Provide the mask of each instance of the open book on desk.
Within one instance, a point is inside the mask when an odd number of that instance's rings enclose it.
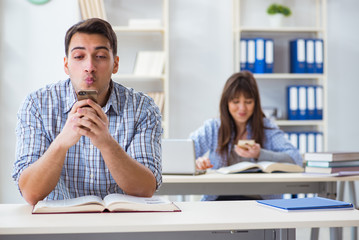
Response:
[[[270,207],[272,207],[281,210],[288,211],[292,211],[315,210],[348,210],[353,209],[353,204],[341,201],[330,199],[319,197],[314,197],[312,198],[304,198],[282,199],[257,200],[257,203]]]
[[[245,162],[241,162],[225,167],[223,167],[217,170],[217,172],[224,174],[247,172],[263,172],[267,173],[276,172],[303,172],[304,170],[301,166],[289,163],[282,163],[266,161],[261,161],[256,163],[243,161]]]
[[[106,212],[177,212],[181,211],[175,204],[161,197],[155,196],[149,198],[143,197],[138,197],[115,193],[107,195],[103,200],[98,196],[89,195],[71,199],[57,200],[47,200],[39,201],[34,207],[32,213],[36,214],[39,213],[63,213]]]

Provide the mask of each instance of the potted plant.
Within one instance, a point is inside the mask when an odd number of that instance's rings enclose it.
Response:
[[[270,17],[270,23],[272,27],[278,27],[282,25],[283,17],[288,17],[291,15],[291,11],[289,7],[279,4],[273,3],[275,4],[271,4],[267,9],[267,13]]]

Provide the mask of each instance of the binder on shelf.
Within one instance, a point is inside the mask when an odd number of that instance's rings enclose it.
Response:
[[[255,60],[254,69],[254,73],[264,73],[265,71],[265,61],[264,57],[265,53],[265,40],[262,38],[255,38]]]
[[[306,120],[308,115],[307,100],[307,90],[306,86],[298,86],[298,107],[299,109],[298,120]]]
[[[307,102],[308,112],[307,119],[316,119],[315,98],[315,86],[307,86]]]
[[[323,61],[324,57],[323,44],[323,39],[315,39],[315,53],[314,60],[315,58],[314,72],[317,73],[323,73]]]
[[[255,72],[255,62],[256,58],[255,53],[255,40],[253,39],[248,39],[247,42],[247,70],[253,73]]]
[[[323,150],[323,134],[322,132],[310,131],[305,131],[301,132],[287,132],[288,139],[291,144],[300,151],[301,154],[311,152],[322,152]]]
[[[305,40],[303,39],[296,39],[291,41],[290,42],[290,72],[293,73],[306,73],[306,61],[305,44]]]
[[[299,113],[298,102],[298,90],[297,86],[288,86],[287,89],[287,97],[288,115],[288,120],[296,120],[300,117],[298,117]]]
[[[323,133],[319,132],[317,132],[316,135],[315,142],[316,148],[316,152],[323,152],[324,150],[324,146]]]
[[[315,48],[314,43],[314,39],[307,39],[305,40],[306,46],[305,45],[306,51],[306,72],[309,73],[314,73],[315,71],[314,58]]]
[[[307,147],[308,149],[307,142],[307,133],[305,132],[300,132],[298,137],[298,141],[299,145],[298,148],[300,153],[303,154],[307,152]]]
[[[316,147],[315,143],[316,133],[314,132],[308,132],[307,135],[307,148],[306,152],[316,152]]]
[[[247,39],[241,39],[240,42],[240,70],[242,71],[247,69],[247,64],[248,66],[247,59]]]
[[[267,73],[273,73],[274,59],[274,43],[273,39],[265,39],[265,63],[264,72]]]
[[[315,119],[320,120],[324,119],[323,118],[323,87],[318,85],[318,86],[315,87]]]
[[[298,149],[299,145],[298,140],[298,134],[294,132],[290,132],[289,134],[289,138],[290,142],[294,147]]]

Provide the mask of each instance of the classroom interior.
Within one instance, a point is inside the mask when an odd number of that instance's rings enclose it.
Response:
[[[225,82],[234,71],[233,0],[168,0],[168,92],[166,138],[186,138],[207,119],[219,116],[219,100],[222,88]],[[0,132],[1,150],[0,173],[0,203],[25,203],[11,177],[15,153],[16,140],[15,136],[16,116],[17,110],[27,94],[47,84],[68,78],[63,69],[64,46],[63,42],[66,30],[81,19],[81,11],[77,0],[52,0],[42,5],[33,4],[26,0],[0,0],[0,107],[1,117]],[[326,48],[325,65],[327,99],[324,106],[326,117],[326,151],[358,151],[359,128],[357,123],[359,116],[357,108],[359,83],[357,68],[359,64],[359,31],[357,30],[359,2],[354,0],[327,0],[325,16],[326,20]],[[268,26],[265,10],[270,4],[275,2],[290,6],[294,16],[285,23],[289,27],[302,24],[312,24],[311,19],[315,19],[315,5],[320,1],[312,0],[252,0],[256,6],[245,12],[246,21],[252,21],[254,25]],[[148,5],[148,0],[131,0],[129,4],[124,0],[104,0],[108,21],[114,24],[122,20],[117,14],[117,7],[125,6],[125,10],[130,5],[146,16],[151,16],[151,11],[158,15],[157,7],[162,5],[162,0],[152,0],[154,5]],[[276,82],[264,82],[261,87],[268,92],[277,93]],[[281,99],[264,98],[261,105],[272,107]],[[119,38],[119,48],[127,49],[126,44],[131,43],[125,33],[123,38]],[[120,71],[131,72],[130,64],[120,60]],[[157,45],[159,40],[155,37],[145,39],[146,46]],[[125,82],[139,88],[149,83],[137,83]],[[249,0],[241,0],[243,6],[252,6]],[[284,87],[278,95],[285,95]],[[277,60],[278,65],[288,64]],[[123,58],[130,54],[124,51]],[[298,232],[306,235],[308,231]],[[357,184],[355,192],[359,192]],[[277,103],[283,108],[283,103]],[[144,36],[138,33],[139,38]]]

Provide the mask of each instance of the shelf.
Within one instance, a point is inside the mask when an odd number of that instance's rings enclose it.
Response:
[[[236,32],[257,32],[261,33],[265,32],[282,33],[296,33],[300,32],[305,33],[314,33],[323,32],[325,31],[321,28],[311,27],[282,27],[278,28],[266,27],[242,27],[234,30]]]
[[[158,76],[142,75],[124,74],[117,74],[112,76],[113,79],[124,80],[122,79],[131,80],[156,80],[163,79],[166,77],[163,75]]]
[[[125,26],[114,26],[113,29],[116,32],[163,32],[161,33],[165,32],[165,28],[161,27],[155,28],[137,28]]]
[[[324,78],[323,74],[300,74],[282,73],[275,73],[273,74],[254,74],[254,77],[257,79],[322,79]]]
[[[276,120],[275,123],[279,126],[323,126],[324,124],[323,120]]]

